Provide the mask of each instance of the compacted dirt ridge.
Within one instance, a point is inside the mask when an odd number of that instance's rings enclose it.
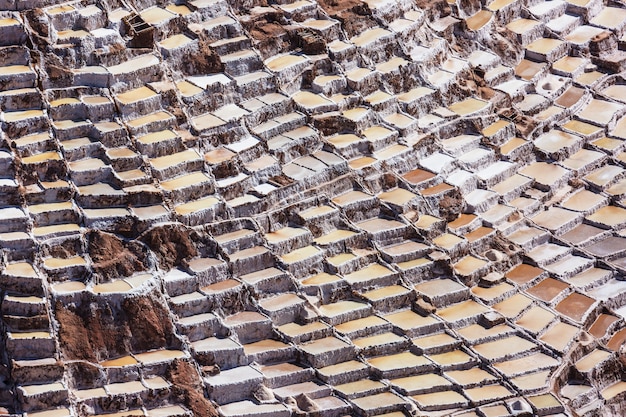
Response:
[[[626,9],[621,2],[597,0],[345,0],[84,0],[80,1],[0,0],[0,415],[38,417],[100,417],[477,416],[621,416],[626,405],[626,80]]]

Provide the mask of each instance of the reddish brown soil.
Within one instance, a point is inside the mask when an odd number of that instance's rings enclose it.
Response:
[[[368,6],[360,0],[321,0],[317,2],[330,16],[340,21],[349,38],[355,36],[370,28],[379,26],[372,16]]]
[[[199,44],[199,52],[180,60],[181,69],[185,74],[192,75],[198,74],[203,75],[213,73],[223,72],[223,66],[218,56],[214,51],[210,49],[208,42],[201,40]]]
[[[140,352],[174,345],[174,330],[166,308],[159,300],[149,296],[134,296],[126,298],[118,305],[100,299],[86,300],[78,305],[64,305],[58,301],[55,307],[55,317],[59,324],[59,335],[62,352],[66,359],[86,360],[95,362],[126,355],[130,352]]]
[[[78,361],[74,362],[69,362],[65,363],[65,370],[71,376],[70,380],[73,382],[73,387],[76,389],[91,389],[106,383],[105,376],[101,368],[100,368],[94,364],[84,361]]]
[[[203,394],[204,390],[198,373],[193,365],[186,361],[182,360],[174,360],[167,371],[167,378],[173,385],[172,393],[192,411],[195,417],[214,417],[218,416],[217,412],[212,404]]]
[[[140,244],[136,242],[130,242],[126,243],[114,235],[100,231],[92,231],[88,236],[88,251],[93,263],[93,269],[103,281],[109,281],[117,278],[130,276],[136,272],[145,270],[147,261]]]
[[[257,49],[261,52],[263,58],[266,59],[271,56],[281,53],[285,53],[291,49],[291,44],[288,33],[280,24],[262,21],[263,22],[256,22],[250,32],[251,37],[257,41],[256,44]]]
[[[446,195],[440,200],[439,205],[439,212],[440,216],[444,218],[448,222],[455,220],[461,213],[464,205],[464,201],[459,191],[454,193],[450,193]]]
[[[443,17],[449,15],[451,11],[449,3],[445,0],[415,0],[415,4],[421,9],[427,12],[431,17],[436,16]]]
[[[198,253],[191,236],[193,232],[179,224],[154,227],[143,234],[140,239],[149,246],[152,251],[158,256],[161,269],[168,270],[175,266],[179,265],[184,261],[196,256]]]

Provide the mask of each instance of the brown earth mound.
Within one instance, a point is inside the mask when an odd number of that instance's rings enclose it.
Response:
[[[124,242],[114,235],[100,231],[92,231],[87,235],[88,243],[88,251],[93,263],[93,271],[98,274],[101,282],[130,276],[137,272],[145,270],[147,265],[147,258],[141,245],[137,242]]]
[[[145,232],[139,239],[147,244],[152,251],[156,254],[159,260],[160,267],[165,270],[169,270],[173,267],[181,264],[183,260],[187,260],[198,255],[198,252],[194,244],[192,237],[195,233],[184,226],[177,224],[167,224],[169,225],[157,226]]]
[[[461,213],[464,207],[464,201],[462,195],[456,189],[455,192],[447,195],[442,198],[439,203],[439,210],[440,216],[449,222],[455,220]]]
[[[216,417],[218,414],[214,407],[208,399],[204,397],[203,391],[204,391],[200,377],[193,365],[186,361],[177,359],[171,363],[166,376],[173,385],[172,393],[184,404],[192,411],[195,417]]]
[[[360,0],[321,0],[317,2],[330,16],[340,21],[344,30],[346,31],[349,37],[355,36],[370,28],[377,27],[378,23],[374,20],[368,6]]]
[[[55,316],[59,326],[60,345],[65,359],[72,360],[85,360],[96,362],[125,355],[131,352],[140,352],[175,345],[174,329],[165,305],[155,297],[143,295],[126,297],[120,304],[97,298],[86,300],[78,305],[67,305],[57,302],[55,308]]]

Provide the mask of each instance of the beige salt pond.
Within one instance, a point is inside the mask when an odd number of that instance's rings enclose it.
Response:
[[[271,58],[265,62],[266,66],[272,71],[276,72],[284,70],[286,68],[306,63],[310,60],[304,56],[297,55],[287,54],[289,55],[278,56],[280,57]]]
[[[182,5],[170,4],[165,7],[170,12],[178,14],[182,16],[185,16],[192,13],[190,9],[185,5]]]
[[[335,266],[339,266],[357,258],[356,254],[350,253],[341,253],[339,254],[334,256],[330,256],[326,258],[326,262],[327,262],[331,265]]]
[[[126,122],[128,125],[134,128],[138,128],[148,124],[157,122],[161,122],[170,118],[172,118],[170,114],[164,111],[157,111],[159,112],[152,113]]]
[[[379,27],[375,28],[364,31],[361,35],[353,37],[350,41],[357,47],[363,47],[382,38],[392,35],[392,32],[391,32]]]
[[[211,178],[202,172],[195,172],[177,177],[171,180],[164,181],[160,183],[161,187],[168,191],[174,191],[185,188],[190,186],[199,184],[211,181]]]
[[[311,245],[305,247],[297,249],[280,257],[282,261],[288,264],[296,263],[301,261],[318,255],[322,255],[323,253],[321,250]]]
[[[76,397],[80,400],[85,400],[97,398],[106,397],[107,395],[106,391],[102,388],[94,388],[92,389],[74,390],[73,392]]]
[[[428,265],[432,263],[432,261],[427,258],[417,258],[419,259],[414,259],[409,261],[401,262],[397,263],[397,265],[402,271],[406,271],[417,268],[423,267]]]
[[[58,233],[75,233],[80,232],[80,225],[72,223],[68,224],[56,224],[51,226],[47,226],[33,227],[33,235],[36,237],[40,237]]]
[[[541,55],[547,55],[552,51],[560,47],[564,43],[558,39],[546,38],[539,38],[527,46],[526,49]]]
[[[509,356],[513,356],[529,350],[535,349],[537,345],[527,340],[515,335],[514,335],[491,342],[488,342],[473,346],[473,350],[490,361]]]
[[[446,379],[439,375],[431,373],[421,375],[417,375],[408,377],[393,379],[389,381],[392,385],[399,388],[410,395],[417,392],[423,392],[431,391],[432,387],[451,387],[452,383]]]
[[[626,85],[620,84],[614,84],[602,90],[602,94],[612,98],[619,101],[626,102]]]
[[[303,336],[308,335],[312,333],[323,332],[328,329],[328,325],[319,321],[315,321],[304,325],[300,325],[296,323],[288,323],[277,327],[278,331],[284,334],[289,338],[294,339]]]
[[[36,164],[42,162],[55,161],[63,159],[61,155],[57,152],[52,151],[50,152],[45,152],[41,153],[31,156],[22,158],[22,163],[27,164]]]
[[[70,267],[75,266],[82,266],[87,264],[86,260],[79,256],[76,256],[68,258],[47,258],[44,262],[44,266],[47,268],[54,269]]]
[[[300,349],[309,354],[314,355],[322,354],[334,350],[338,349],[342,349],[349,346],[347,343],[335,337],[325,337],[327,338],[320,339],[300,345]]]
[[[145,415],[144,411],[140,409],[135,409],[137,410],[131,410],[119,412],[103,414],[100,414],[97,416],[102,417],[145,417]]]
[[[19,25],[19,23],[16,19],[10,18],[3,18],[1,19],[0,20],[0,26],[4,27],[9,26]]]
[[[515,290],[515,287],[507,283],[504,282],[497,285],[490,287],[484,287],[476,286],[471,289],[472,293],[485,302],[490,303],[497,299],[501,299],[506,294],[510,293]]]
[[[318,286],[326,284],[341,282],[342,278],[337,275],[333,275],[325,272],[322,272],[317,274],[303,280],[302,283],[304,285]]]
[[[444,295],[459,292],[466,291],[469,289],[465,286],[451,279],[446,278],[444,279],[435,279],[423,282],[418,284],[414,287],[417,292],[431,298]]]
[[[616,113],[623,109],[623,105],[606,101],[604,100],[592,99],[586,107],[576,115],[582,118],[593,122],[602,126],[608,124]]]
[[[357,190],[355,190],[345,193],[333,198],[331,201],[341,207],[345,207],[356,202],[364,201],[374,198],[370,195],[365,193]]]
[[[458,408],[467,406],[468,400],[463,396],[455,391],[448,390],[446,391],[410,396],[411,398],[417,402],[420,406],[426,409],[437,407],[437,409]]]
[[[370,305],[362,303],[348,300],[343,300],[345,301],[340,301],[330,304],[323,305],[318,308],[321,314],[326,317],[332,318],[341,316],[347,313],[360,311],[364,309],[368,309]]]
[[[545,152],[552,153],[557,152],[562,149],[574,147],[581,139],[577,136],[558,130],[551,130],[551,131],[537,138],[534,142],[537,147]]]
[[[304,26],[312,29],[321,30],[327,29],[333,26],[336,22],[331,20],[321,20],[317,19],[319,20],[308,20],[300,24]]]
[[[389,371],[399,369],[415,367],[421,367],[432,364],[425,356],[419,356],[409,352],[404,352],[402,353],[377,357],[367,359],[367,362],[373,367],[382,371]]]
[[[418,327],[434,325],[439,322],[434,317],[430,316],[423,316],[416,313],[411,310],[406,310],[399,312],[390,314],[383,316],[385,320],[391,323],[396,327],[405,332]]]
[[[151,25],[158,25],[172,18],[176,17],[176,15],[168,10],[157,7],[154,7],[144,10],[140,13],[141,18],[147,23]]]
[[[193,39],[190,38],[183,34],[177,34],[163,40],[163,41],[159,42],[160,46],[166,49],[172,49],[179,48],[183,46],[187,45],[193,42]]]
[[[94,286],[93,289],[94,293],[98,294],[120,292],[126,292],[134,288],[128,283],[123,280],[117,280],[109,283],[99,284]]]
[[[170,361],[176,359],[181,359],[186,356],[184,352],[176,350],[166,350],[159,350],[148,352],[136,354],[134,355],[137,360],[142,363],[145,364],[160,363],[158,362]]]
[[[52,383],[50,384],[44,384],[24,385],[20,385],[20,389],[28,396],[35,396],[41,394],[57,391],[63,391],[66,389],[62,383]]]
[[[383,392],[383,393],[371,395],[354,399],[351,401],[358,408],[365,411],[364,415],[373,415],[377,410],[384,409],[396,409],[403,408],[408,406],[405,400],[399,396],[391,392]]]
[[[493,364],[493,367],[505,375],[510,377],[526,373],[535,370],[539,367],[543,368],[548,367],[555,367],[559,365],[559,360],[540,352],[536,352],[529,355],[514,359],[500,362]]]
[[[391,285],[366,292],[361,295],[371,302],[381,301],[386,299],[390,297],[395,297],[403,295],[408,295],[412,292],[410,290],[400,285]]]
[[[553,63],[553,68],[558,71],[563,73],[570,74],[576,71],[582,66],[588,62],[588,60],[584,58],[571,56],[566,56]]]
[[[591,215],[587,216],[587,219],[595,223],[608,227],[612,228],[617,227],[623,225],[626,221],[626,210],[620,207],[612,206],[606,206],[601,208],[597,211]]]
[[[346,275],[343,277],[346,281],[352,284],[361,282],[365,282],[393,274],[394,272],[385,266],[378,263],[374,263],[369,265],[364,268]]]
[[[468,276],[486,266],[488,262],[470,255],[464,257],[456,263],[453,266],[455,272],[462,276]]]
[[[580,372],[585,373],[592,371],[595,368],[601,363],[608,359],[612,355],[609,352],[598,349],[593,350],[593,351],[577,361],[575,364],[576,369]]]
[[[23,65],[9,65],[7,66],[0,66],[0,75],[15,75],[29,72],[33,72],[32,71],[29,66]]]
[[[19,340],[34,339],[51,339],[51,334],[47,332],[41,331],[32,331],[30,332],[7,332],[9,339]]]
[[[451,250],[457,246],[465,241],[464,239],[449,233],[445,233],[432,240],[434,244],[439,247],[447,250]]]
[[[322,246],[341,241],[349,238],[353,236],[357,235],[357,233],[347,230],[339,229],[335,229],[335,230],[327,234],[314,239],[315,244]]]
[[[522,327],[532,333],[536,334],[547,327],[556,317],[554,314],[544,308],[538,306],[534,306],[520,316],[520,318],[515,321],[515,324]]]
[[[406,205],[412,200],[417,197],[417,195],[409,191],[402,188],[395,188],[395,189],[379,194],[378,198],[382,201],[399,205]]]
[[[63,293],[69,293],[86,290],[86,285],[79,281],[68,281],[52,285],[54,292],[62,294]]]
[[[516,377],[511,379],[511,383],[520,390],[528,392],[536,392],[544,389],[548,386],[550,379],[550,375],[551,371],[542,371],[531,373]]]
[[[546,63],[540,63],[532,61],[526,59],[522,59],[519,64],[515,68],[515,75],[527,81],[529,81],[535,77],[539,73],[543,71],[546,67]]]
[[[561,180],[568,175],[569,171],[554,164],[550,164],[543,162],[536,162],[522,169],[521,169],[519,173],[534,179],[538,183],[542,185],[551,186]]]
[[[626,21],[626,10],[616,7],[604,7],[597,15],[590,20],[592,24],[609,29],[621,29],[624,25]]]
[[[334,388],[339,392],[348,398],[352,398],[363,395],[361,394],[363,393],[380,392],[386,388],[386,385],[378,381],[366,379],[356,381],[338,385],[337,384]]]
[[[196,129],[200,131],[217,127],[218,127],[223,125],[227,123],[223,120],[209,113],[192,118],[191,122]]]
[[[203,89],[188,81],[184,80],[177,83],[176,82],[176,86],[180,92],[183,97],[192,97],[205,91]]]
[[[55,409],[46,411],[34,412],[29,412],[28,416],[31,417],[72,417],[72,414],[69,409],[65,408],[58,408],[60,409]]]
[[[472,16],[466,19],[465,21],[468,28],[473,31],[477,31],[486,25],[492,18],[494,12],[487,10],[481,10]]]
[[[211,208],[217,205],[221,201],[215,197],[209,196],[199,200],[193,201],[176,206],[174,210],[179,215],[186,215],[194,213],[203,210]]]
[[[109,394],[113,395],[117,395],[127,393],[137,393],[145,390],[147,388],[139,381],[127,381],[129,382],[117,383],[109,384],[105,385],[105,388]]]
[[[454,367],[465,364],[471,363],[474,358],[461,350],[457,349],[451,351],[437,354],[433,354],[427,355],[431,360],[442,367]]]
[[[591,86],[603,77],[607,75],[598,71],[592,71],[590,72],[584,72],[577,77],[575,81],[580,84],[584,86]]]
[[[457,384],[463,386],[474,386],[487,383],[493,382],[497,379],[495,377],[486,371],[478,367],[473,367],[466,370],[449,370],[444,372],[444,375],[450,379]]]
[[[290,227],[286,227],[269,233],[264,234],[266,239],[270,244],[275,244],[281,242],[294,238],[304,236],[310,233],[308,229],[302,228]]]
[[[465,116],[474,113],[478,112],[489,107],[489,103],[479,99],[473,98],[469,98],[463,101],[455,103],[449,106],[448,109],[453,112],[460,116]]]
[[[609,400],[622,393],[626,391],[626,382],[624,381],[620,381],[602,390],[601,393],[602,397],[606,400]]]
[[[505,387],[499,384],[494,384],[492,385],[486,385],[474,388],[465,389],[464,394],[474,403],[479,404],[487,402],[491,402],[496,400],[510,397],[515,394]]]
[[[573,342],[579,332],[579,328],[563,322],[558,322],[548,329],[540,338],[540,340],[553,349],[560,352],[565,352],[570,343]]]
[[[590,42],[593,38],[598,36],[602,34],[605,30],[600,28],[586,25],[581,25],[565,36],[565,40],[572,43],[581,45]]]
[[[391,332],[386,332],[377,335],[369,336],[358,338],[353,338],[352,342],[357,348],[365,350],[367,349],[376,348],[377,346],[394,345],[401,345],[406,342],[406,339]]]
[[[488,309],[472,300],[468,300],[463,302],[462,302],[440,310],[436,313],[439,317],[449,322],[455,322],[469,318],[486,312]]]
[[[349,167],[354,170],[358,170],[374,165],[374,164],[379,161],[375,158],[371,157],[363,157],[359,158],[353,159],[349,161]]]
[[[502,337],[507,334],[513,333],[514,329],[511,327],[505,324],[496,325],[490,328],[486,328],[478,324],[473,324],[456,330],[459,335],[473,345],[483,340],[490,340]]]
[[[313,109],[317,107],[321,107],[326,106],[333,105],[333,102],[332,102],[321,95],[305,91],[301,91],[292,96],[292,97],[295,102],[301,106],[307,109]]]
[[[461,343],[447,333],[442,332],[436,334],[412,339],[413,345],[423,350],[427,350],[432,348],[443,347],[449,345],[453,345]]]
[[[158,96],[155,92],[146,86],[143,86],[136,89],[131,90],[127,92],[117,95],[116,98],[120,103],[125,104],[129,104],[141,101],[152,98]]]

